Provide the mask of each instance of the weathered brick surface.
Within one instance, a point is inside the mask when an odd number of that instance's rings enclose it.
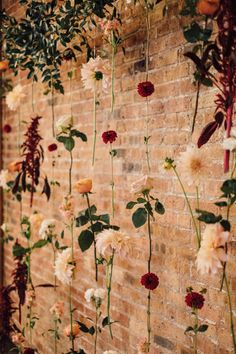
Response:
[[[160,277],[160,286],[152,295],[152,354],[177,353],[192,354],[190,338],[183,334],[185,329],[191,323],[190,312],[184,304],[185,288],[192,285],[197,291],[202,287],[208,287],[205,307],[201,312],[201,319],[209,325],[208,333],[199,336],[199,353],[231,353],[232,349],[229,328],[229,317],[226,293],[218,291],[220,276],[200,276],[195,269],[196,245],[186,204],[176,178],[162,169],[163,160],[168,156],[177,157],[191,141],[195,142],[203,126],[213,118],[215,90],[202,89],[195,133],[191,137],[191,125],[194,108],[196,90],[192,83],[193,66],[183,56],[186,46],[182,35],[181,22],[177,15],[177,5],[170,3],[168,17],[163,19],[160,4],[151,16],[150,79],[155,85],[155,92],[151,98],[149,108],[151,140],[150,145],[152,175],[156,180],[156,192],[165,205],[167,214],[157,218],[153,226],[154,255],[152,268]],[[114,327],[114,341],[110,340],[107,330],[99,339],[99,354],[108,349],[116,350],[123,354],[137,353],[136,344],[146,333],[146,293],[139,283],[140,276],[147,270],[146,262],[148,255],[145,229],[135,230],[131,222],[131,212],[125,210],[125,205],[132,197],[130,190],[131,183],[147,172],[145,160],[145,148],[143,144],[146,110],[143,99],[136,93],[136,84],[145,78],[143,57],[145,37],[145,25],[140,7],[127,9],[124,25],[126,56],[119,51],[116,58],[116,107],[113,120],[110,115],[110,95],[103,96],[98,111],[98,132],[97,157],[95,167],[91,167],[92,133],[92,95],[83,89],[80,80],[80,65],[85,59],[79,57],[75,66],[76,74],[72,84],[72,103],[73,114],[77,126],[89,136],[88,144],[77,142],[74,154],[73,182],[82,177],[92,177],[94,185],[92,200],[102,212],[110,211],[110,175],[108,149],[101,143],[100,134],[109,128],[117,130],[119,137],[116,146],[118,152],[114,166],[116,190],[116,215],[114,221],[130,234],[138,237],[134,252],[125,260],[116,257],[112,298],[112,318],[119,321]],[[38,193],[32,210],[41,212],[47,217],[53,217],[61,221],[58,208],[68,189],[68,154],[61,145],[53,157],[47,153],[47,145],[52,143],[50,98],[43,95],[44,87],[40,84],[34,84],[35,111],[43,117],[41,132],[44,139],[43,144],[46,152],[44,170],[51,179],[53,174],[62,187],[55,187],[50,204]],[[68,301],[68,288],[61,285],[56,294],[51,290],[45,289],[37,290],[37,300],[35,311],[40,318],[35,330],[34,341],[41,354],[53,353],[52,341],[47,334],[41,337],[53,324],[48,311],[56,298]],[[223,176],[222,162],[223,152],[220,145],[222,134],[219,130],[204,152],[210,160],[211,173],[207,177],[201,190],[201,208],[212,209],[211,204],[219,194],[219,189]],[[74,284],[73,301],[76,308],[75,318],[95,316],[92,307],[86,303],[83,296],[86,289],[95,285],[92,252],[81,253],[78,249],[79,259],[79,270]],[[37,252],[32,259],[34,283],[53,282],[53,261],[50,247]],[[17,146],[18,115],[4,107],[4,120],[13,126],[13,132],[4,142],[4,165],[18,157]],[[65,96],[55,95],[55,118],[70,114],[70,103],[69,82],[66,74],[70,67],[65,63],[63,81],[66,92]],[[5,220],[14,225],[14,235],[19,238],[19,205],[6,195],[5,202]],[[24,85],[27,93],[27,100],[22,105],[19,113],[22,121],[29,121],[31,114],[31,85],[23,73],[14,80]],[[230,285],[234,294],[236,289],[235,266],[235,243],[231,244],[228,272],[231,277]],[[5,283],[9,282],[13,264],[10,247],[5,247]],[[89,354],[93,352],[91,337],[84,336],[78,341]],[[15,1],[2,1],[14,13],[20,13]],[[24,195],[23,214],[30,215],[29,198]],[[78,211],[85,207],[85,200],[76,195]],[[185,186],[194,205],[196,192],[191,187]],[[61,350],[65,352],[70,345],[62,335]],[[100,267],[100,286],[105,284],[104,268]],[[21,140],[27,125],[21,123]],[[63,325],[68,324],[69,319],[67,315],[63,319]],[[65,243],[69,245],[69,235],[65,234]],[[52,164],[54,158],[56,162],[52,171]],[[233,293],[234,309],[236,299]]]

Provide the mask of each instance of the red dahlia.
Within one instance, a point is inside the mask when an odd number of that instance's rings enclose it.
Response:
[[[185,300],[185,301],[187,305],[188,306],[195,309],[201,309],[203,307],[205,299],[202,294],[195,292],[190,292],[186,295]]]
[[[109,143],[113,143],[116,139],[117,137],[117,133],[115,131],[111,130],[107,131],[102,134],[102,136],[103,141],[106,145],[109,141]]]
[[[53,143],[54,144],[50,144],[48,147],[48,151],[50,152],[54,152],[53,151],[57,150],[58,146],[57,148],[57,144]]]
[[[153,290],[157,288],[159,284],[159,278],[153,273],[145,273],[141,278],[141,283],[146,289]]]
[[[35,350],[31,348],[25,348],[23,354],[35,354]]]
[[[142,82],[138,84],[137,89],[138,92],[140,96],[144,97],[148,97],[148,96],[152,95],[155,89],[154,90],[154,85],[149,81],[144,81],[146,82]]]
[[[5,124],[3,127],[3,132],[8,134],[9,133],[12,131],[12,128],[10,124]]]

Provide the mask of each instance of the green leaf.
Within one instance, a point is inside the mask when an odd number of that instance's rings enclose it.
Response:
[[[89,230],[83,230],[79,236],[78,241],[81,251],[84,252],[90,248],[94,241],[94,237],[92,232]]]
[[[227,202],[223,201],[219,201],[221,202],[216,202],[215,205],[219,207],[227,207]]]
[[[236,179],[229,179],[231,180],[226,180],[223,184],[221,188],[221,191],[225,194],[227,195],[234,194],[236,195]]]
[[[108,316],[104,318],[102,322],[102,326],[104,327],[108,325],[109,324],[109,320]]]
[[[104,214],[99,216],[100,221],[101,221],[106,224],[109,224],[110,222],[110,218],[109,214]]]
[[[158,201],[156,201],[155,206],[155,210],[158,214],[163,215],[165,213],[165,209],[163,205],[163,204]]]
[[[80,330],[84,333],[89,333],[89,328],[83,323],[79,321],[75,321],[79,324],[80,328]]]
[[[194,331],[193,327],[189,326],[190,327],[187,327],[184,333],[186,334],[187,333],[191,331]]]
[[[94,336],[95,330],[94,326],[93,326],[89,328],[89,332],[92,336],[93,334]]]
[[[28,253],[27,252],[29,251],[29,248],[25,248],[18,244],[15,244],[13,247],[13,256],[15,257],[19,257],[24,255]]]
[[[147,210],[144,208],[138,208],[134,213],[132,216],[132,221],[135,227],[138,228],[142,226],[146,223],[147,219],[147,214],[148,216]]]
[[[202,325],[200,325],[197,330],[199,332],[206,332],[208,328],[208,325],[204,324]]]
[[[146,203],[146,199],[142,198],[137,198],[137,202],[140,203]]]
[[[200,217],[199,215],[198,220],[203,222],[207,224],[214,224],[221,221],[222,220],[222,216],[221,215],[217,216],[215,214],[204,210],[196,209],[196,212],[200,214]]]
[[[199,25],[195,21],[190,24],[190,25],[185,27],[183,33],[186,40],[191,43],[195,43],[199,41],[201,37],[201,29]]]
[[[72,130],[71,131],[71,136],[74,136],[80,138],[83,142],[87,142],[87,138],[86,134],[83,133],[75,129],[74,129]]]
[[[88,217],[84,215],[81,215],[77,217],[76,220],[76,227],[80,227],[85,225],[89,222],[89,218]]]
[[[131,201],[127,203],[126,208],[127,209],[132,209],[137,203],[138,202]]]
[[[34,249],[37,248],[41,248],[47,244],[49,242],[46,240],[42,240],[44,239],[37,241],[33,246],[32,248]]]
[[[231,225],[229,221],[224,219],[220,221],[220,223],[222,226],[225,232],[226,231],[230,231],[231,229]]]
[[[72,137],[68,137],[65,142],[64,145],[67,151],[71,152],[74,148],[75,144],[74,139]]]

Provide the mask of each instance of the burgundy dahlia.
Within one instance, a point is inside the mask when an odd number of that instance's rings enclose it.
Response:
[[[194,309],[201,309],[203,307],[205,299],[202,294],[196,292],[192,292],[192,291],[188,293],[185,298],[186,305]]]
[[[35,354],[35,350],[31,348],[25,348],[23,354]]]
[[[159,284],[159,278],[153,273],[145,273],[141,278],[141,283],[146,289],[153,290],[157,288]]]
[[[10,124],[5,124],[3,127],[3,132],[7,134],[11,132],[12,130],[12,128]]]
[[[154,90],[154,85],[149,81],[144,81],[146,82],[142,82],[138,84],[137,89],[138,92],[140,96],[144,97],[148,97],[148,96],[152,95],[155,89]]]
[[[77,60],[76,59],[74,52],[71,48],[68,48],[64,50],[63,55],[63,59],[67,61],[69,61],[73,59]]]
[[[109,143],[113,143],[116,139],[117,137],[117,133],[115,131],[111,130],[107,131],[102,134],[102,136],[103,141],[106,145],[109,141]]]
[[[50,144],[48,147],[48,151],[51,152],[56,151],[58,147],[57,144],[53,143],[54,144]]]

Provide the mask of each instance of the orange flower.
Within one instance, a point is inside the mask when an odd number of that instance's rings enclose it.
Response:
[[[0,71],[6,71],[8,68],[8,62],[6,61],[0,61]]]
[[[92,187],[92,180],[87,178],[85,179],[81,179],[77,181],[75,185],[75,190],[76,188],[77,192],[81,194],[88,193],[91,191]]]
[[[18,160],[16,160],[14,161],[9,164],[8,164],[7,168],[9,172],[19,172],[21,169],[22,161]]]
[[[64,328],[64,335],[68,337],[70,337],[71,334],[74,337],[78,336],[78,335],[80,332],[80,327],[78,323],[73,323],[71,329],[71,325],[68,325],[68,326]]]
[[[197,12],[202,15],[213,16],[219,8],[220,4],[220,0],[199,0],[197,4]]]

